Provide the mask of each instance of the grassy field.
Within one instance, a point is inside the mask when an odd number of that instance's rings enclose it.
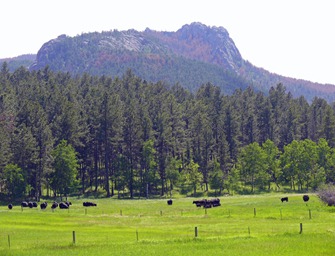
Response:
[[[72,205],[69,210],[62,210],[58,208],[54,212],[50,208],[50,202],[47,210],[23,208],[15,204],[13,210],[8,210],[7,206],[0,206],[0,255],[144,255],[261,255],[335,255],[335,207],[329,207],[322,204],[316,196],[311,195],[308,204],[304,203],[301,195],[293,194],[289,195],[289,202],[280,202],[281,194],[269,194],[265,195],[220,197],[222,206],[209,209],[197,208],[192,202],[194,198],[180,198],[173,200],[173,205],[167,205],[166,200],[130,200],[102,199],[90,200],[97,203],[97,207],[84,208],[81,203],[88,200],[82,200],[71,198]]]

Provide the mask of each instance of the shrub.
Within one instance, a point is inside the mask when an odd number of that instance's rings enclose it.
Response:
[[[335,186],[332,184],[328,184],[320,187],[317,192],[320,199],[322,201],[328,205],[329,206],[335,206]]]

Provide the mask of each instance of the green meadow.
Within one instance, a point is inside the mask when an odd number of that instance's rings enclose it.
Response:
[[[314,195],[310,195],[310,200],[306,205],[300,194],[288,194],[289,201],[282,203],[279,199],[285,195],[277,194],[267,194],[248,196],[232,196],[220,197],[222,206],[208,209],[199,208],[192,204],[193,198],[179,198],[173,199],[173,205],[167,205],[166,199],[137,199],[132,200],[104,199],[85,199],[71,198],[72,206],[67,210],[58,209],[51,211],[51,200],[46,211],[39,208],[22,208],[16,204],[12,210],[8,210],[7,205],[0,205],[0,255],[144,255],[259,255],[312,255],[335,255],[335,207],[329,207],[325,205]],[[97,207],[82,207],[83,201],[91,201],[97,203]]]

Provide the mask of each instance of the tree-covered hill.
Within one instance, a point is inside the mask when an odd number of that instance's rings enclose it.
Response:
[[[335,99],[335,85],[324,85],[277,75],[256,67],[243,59],[233,41],[229,36],[227,30],[222,27],[209,27],[200,23],[192,23],[189,25],[185,25],[176,32],[161,32],[148,29],[142,32],[134,30],[120,31],[108,31],[82,34],[74,37],[63,35],[44,44],[39,51],[35,62],[29,69],[34,70],[42,69],[47,65],[54,71],[70,72],[75,75],[86,73],[93,75],[121,76],[130,68],[135,74],[148,81],[153,82],[163,81],[168,84],[173,85],[177,83],[193,92],[197,91],[201,84],[209,82],[221,88],[224,93],[232,93],[236,88],[244,89],[250,86],[256,90],[267,93],[269,89],[279,83],[283,84],[294,97],[304,96],[310,102],[316,97],[321,97],[332,103]]]
[[[13,72],[17,69],[22,66],[26,68],[28,68],[35,62],[36,58],[36,54],[26,54],[11,58],[0,59],[0,66],[5,62],[7,63],[9,71],[12,72]]]

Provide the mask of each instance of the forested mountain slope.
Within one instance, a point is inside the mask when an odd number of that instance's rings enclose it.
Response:
[[[335,98],[335,85],[324,85],[277,75],[256,67],[244,60],[227,31],[222,27],[209,27],[200,23],[193,23],[185,26],[175,32],[161,32],[148,29],[142,32],[134,30],[120,31],[115,30],[98,33],[88,33],[72,37],[62,35],[44,44],[39,51],[35,62],[29,69],[38,70],[48,65],[52,70],[57,71],[69,72],[76,75],[86,73],[93,75],[121,76],[130,68],[135,74],[148,81],[154,82],[162,81],[172,85],[178,83],[194,92],[203,84],[209,82],[221,88],[222,92],[230,95],[236,88],[244,89],[250,86],[256,90],[267,93],[271,86],[282,83],[295,98],[303,95],[310,103],[315,96],[324,98],[329,102],[333,102]]]
[[[17,69],[22,66],[28,68],[36,61],[36,54],[26,54],[10,58],[0,59],[0,66],[5,62],[7,63],[9,71],[12,72],[13,72]]]

